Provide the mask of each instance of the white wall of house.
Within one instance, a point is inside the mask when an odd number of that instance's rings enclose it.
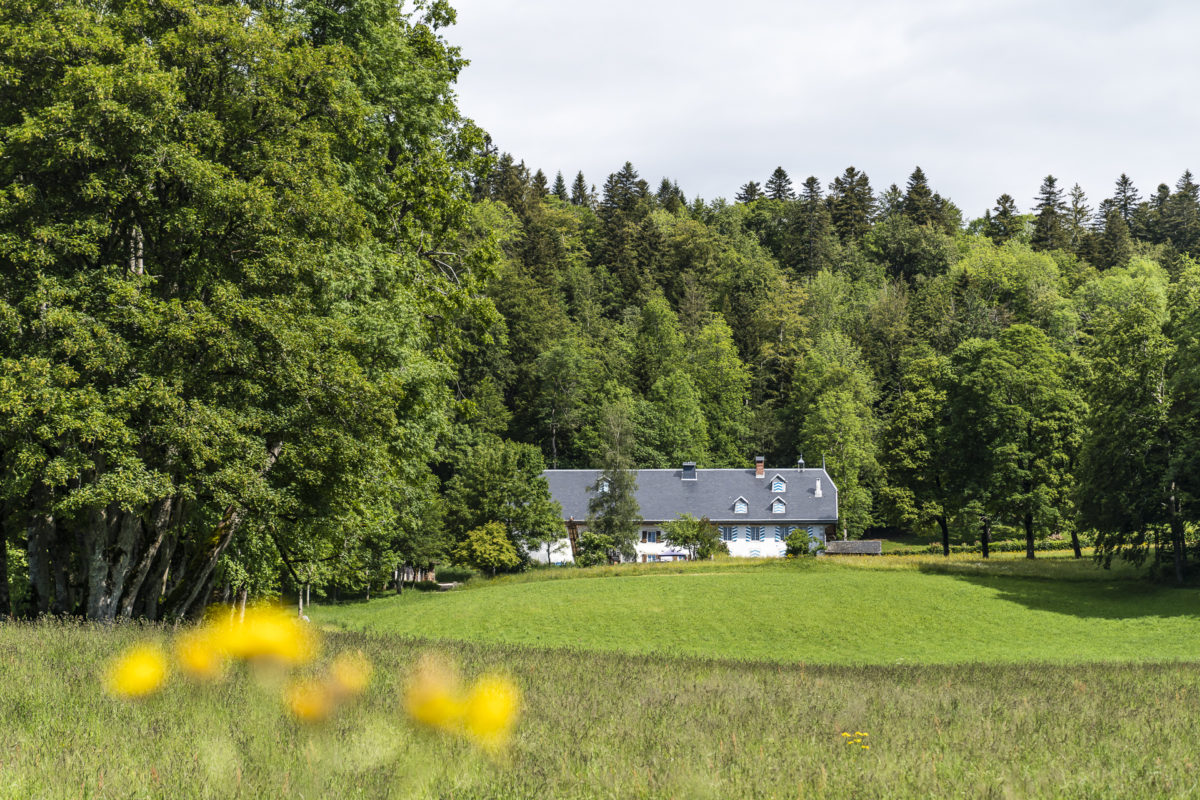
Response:
[[[773,524],[749,525],[741,524],[718,525],[732,557],[755,558],[784,557],[786,551],[786,536],[797,527],[806,527],[811,539],[824,544],[825,538],[825,525],[814,525],[804,526]],[[661,526],[647,524],[642,526],[635,547],[637,555],[636,560],[650,562],[674,560],[684,556],[685,550],[665,544],[665,535]],[[549,561],[545,546],[529,553],[531,560],[539,563],[564,564],[574,563],[568,538],[563,538],[551,545]],[[753,528],[760,528],[757,541]]]

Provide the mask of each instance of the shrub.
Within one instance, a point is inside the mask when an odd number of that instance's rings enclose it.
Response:
[[[469,567],[448,565],[446,566],[440,566],[436,569],[435,578],[438,583],[465,583],[478,574]]]

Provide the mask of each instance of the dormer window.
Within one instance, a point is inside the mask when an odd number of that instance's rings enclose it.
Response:
[[[608,492],[610,487],[608,480],[601,480],[598,485],[597,490],[601,494]]]
[[[784,493],[786,490],[786,482],[782,476],[777,475],[772,478],[772,487],[771,491],[775,493]]]
[[[738,497],[734,504],[734,514],[744,514],[748,513],[748,504],[744,497]]]
[[[771,507],[773,514],[782,514],[786,513],[786,503],[782,498],[776,497],[773,501]]]

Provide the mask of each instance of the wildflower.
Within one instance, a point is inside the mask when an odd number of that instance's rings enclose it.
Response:
[[[512,681],[499,677],[492,676],[480,679],[475,685],[466,703],[466,712],[464,721],[466,732],[476,743],[489,750],[497,750],[506,746],[517,717],[520,699],[519,691]]]
[[[290,665],[304,664],[312,660],[320,647],[313,630],[287,610],[272,606],[262,605],[247,609],[244,619],[225,624],[217,623],[212,627],[214,639],[222,649],[235,658],[271,660]]]
[[[161,648],[157,644],[143,643],[130,648],[109,666],[105,679],[106,689],[113,695],[126,698],[140,698],[158,691],[165,681],[167,673],[167,659]]]
[[[870,745],[861,745],[861,748],[864,749],[870,749]]]
[[[439,659],[428,657],[423,659],[405,691],[404,702],[407,713],[416,723],[448,731],[457,730],[461,723],[465,708],[460,693],[457,676],[449,665]]]
[[[223,675],[225,664],[225,654],[220,650],[209,629],[203,628],[180,635],[174,643],[175,660],[185,673],[200,680],[215,680]]]
[[[355,696],[363,692],[368,686],[373,669],[371,663],[365,658],[361,652],[351,653],[344,652],[338,655],[330,667],[330,682],[333,692],[337,695],[343,697]]]
[[[313,723],[322,721],[329,717],[334,708],[334,696],[325,682],[313,680],[294,681],[285,691],[285,702],[291,714],[302,722]]]
[[[843,732],[840,734],[844,737],[849,737],[853,734],[851,734],[847,732]]]

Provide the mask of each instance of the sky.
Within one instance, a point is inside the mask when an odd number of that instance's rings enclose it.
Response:
[[[743,0],[737,4],[710,0],[452,0],[459,22],[443,33],[471,62],[458,81],[459,108],[489,132],[498,147],[551,177],[560,169],[569,181],[579,169],[597,188],[628,159],[655,189],[663,176],[677,181],[688,197],[731,198],[748,179],[764,182],[776,165],[785,167],[796,186],[813,174],[826,186],[850,164],[867,172],[876,191],[904,183],[916,164],[924,169],[934,190],[956,202],[967,219],[982,215],[1002,192],[1012,194],[1022,212],[1030,209],[1044,176],[1054,174],[1065,189],[1078,181],[1095,207],[1124,171],[1147,196],[1161,183],[1173,185],[1186,168],[1200,171],[1200,105],[1195,99],[1200,70],[1200,4],[1187,0],[1037,0]]]

